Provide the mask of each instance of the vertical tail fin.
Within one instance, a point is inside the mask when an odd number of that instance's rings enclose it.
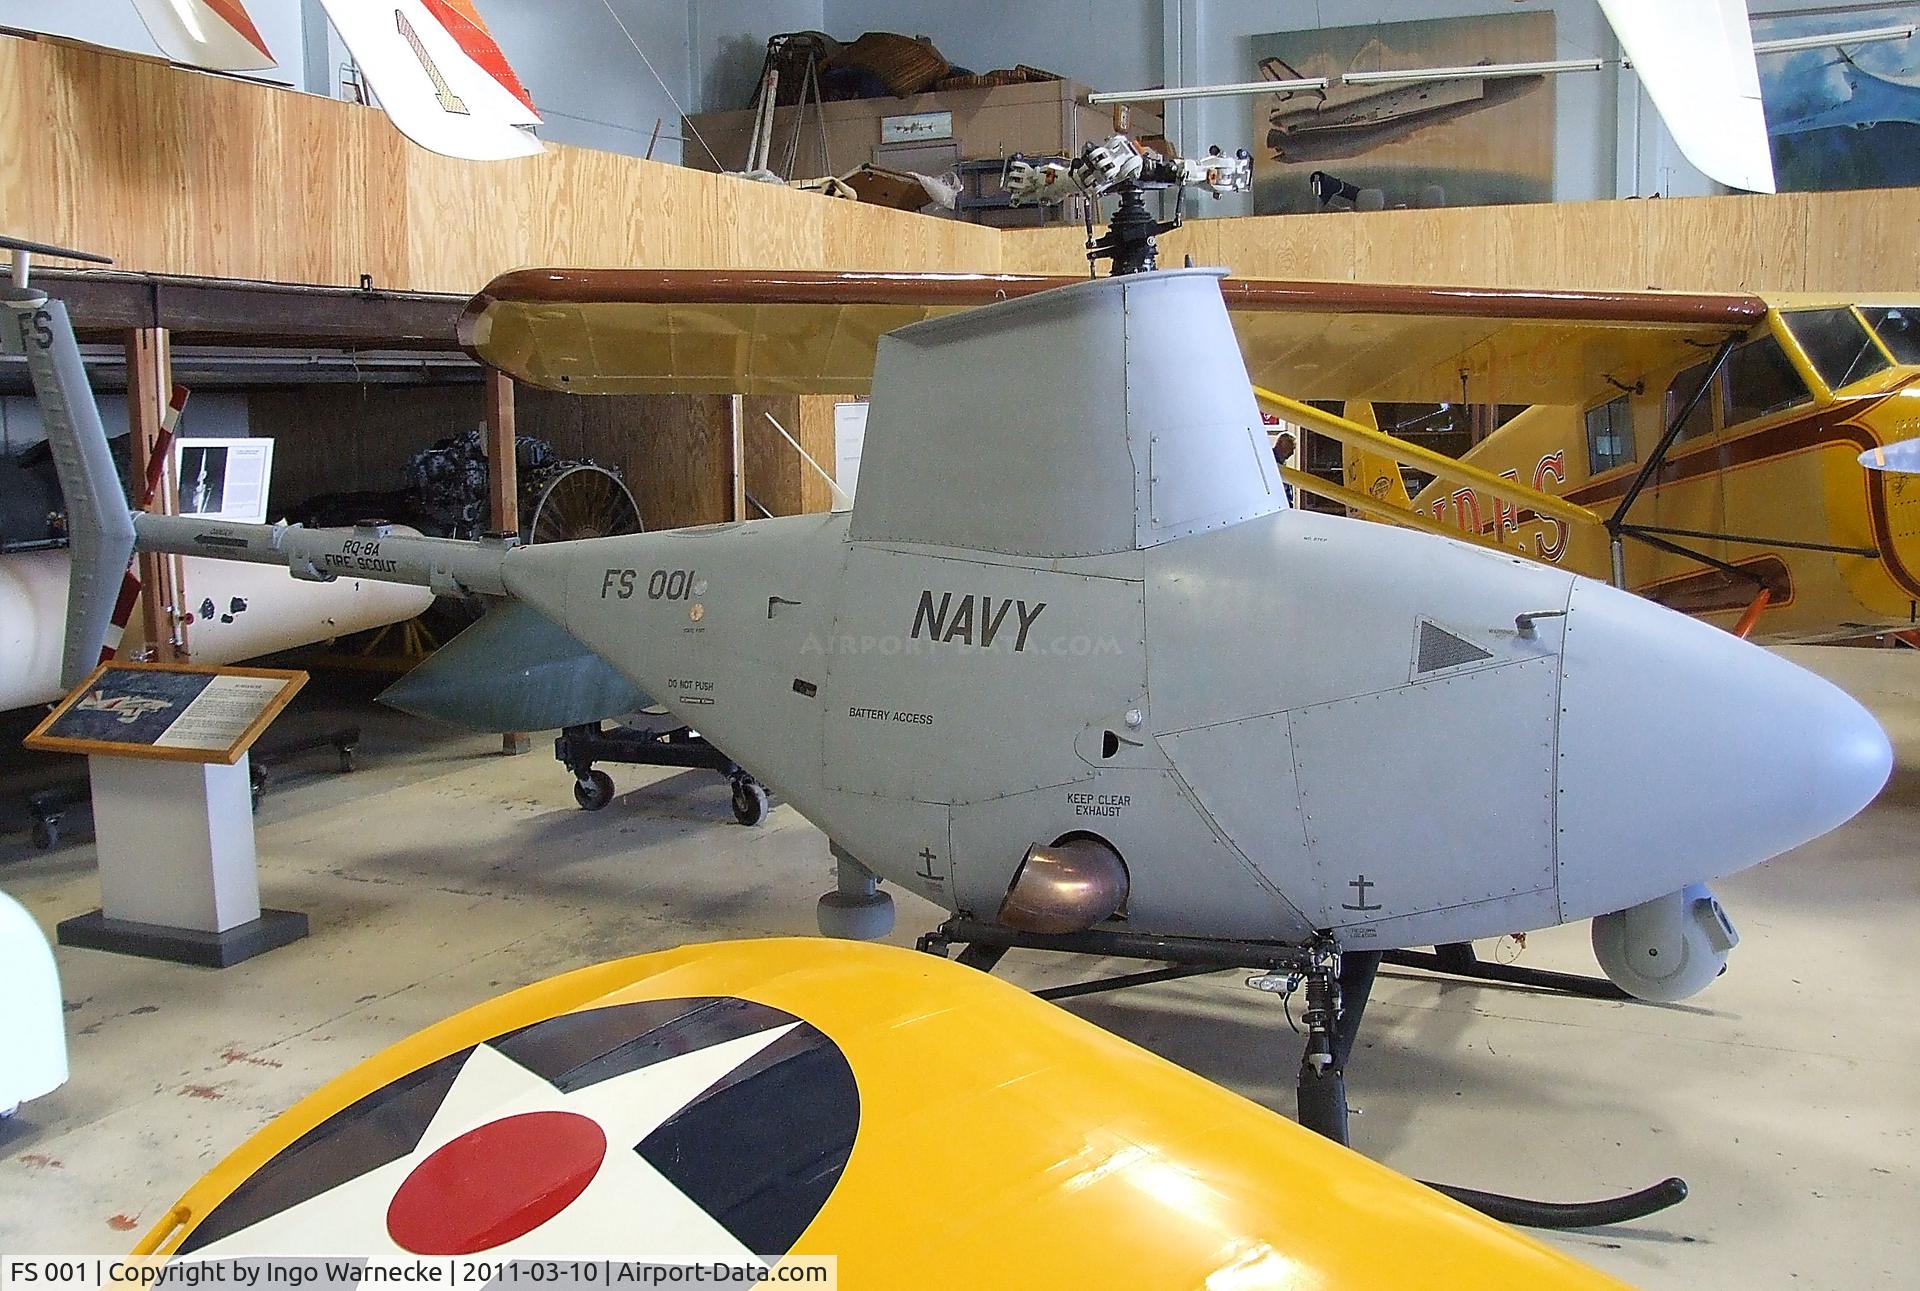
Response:
[[[6,349],[25,355],[67,508],[71,562],[67,631],[63,656],[62,684],[71,687],[88,675],[99,661],[134,544],[132,519],[65,306],[34,289],[17,286],[0,288],[0,310],[11,315],[3,334]]]
[[[1343,445],[1343,476],[1346,487],[1366,494],[1380,501],[1409,510],[1412,504],[1399,464],[1390,457],[1348,445]],[[1346,403],[1343,414],[1347,419],[1369,429],[1379,428],[1370,402],[1354,401]]]

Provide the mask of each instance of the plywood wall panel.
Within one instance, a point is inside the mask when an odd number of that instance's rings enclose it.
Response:
[[[1055,225],[1038,228],[1003,230],[999,234],[1001,272],[1021,274],[1082,274],[1086,270],[1084,229],[1076,225]]]
[[[1737,198],[1684,201],[1652,200],[1635,203],[1643,219],[1646,271],[1651,285],[1672,289],[1797,291],[1809,289],[1806,257],[1809,195],[1782,194],[1761,199]]]
[[[1639,204],[1632,202],[1567,203],[1549,208],[1555,218],[1542,221],[1531,206],[1492,207],[1483,212],[1488,254],[1501,285],[1528,287],[1568,285],[1634,289],[1648,286]]]
[[[365,272],[384,288],[469,293],[505,269],[534,264],[781,267],[999,268],[997,231],[618,155],[553,145],[540,157],[481,165],[442,157],[410,145],[373,109],[175,69],[154,61],[50,41],[0,36],[0,104],[7,116],[0,148],[0,226],[21,236],[100,250],[127,268],[149,272],[354,285]]]
[[[463,434],[479,425],[485,416],[480,385],[421,387],[380,386],[362,387],[340,384],[249,394],[248,411],[252,433],[275,439],[270,514],[276,520],[317,495],[344,492],[397,490],[403,486],[407,467],[417,453],[444,438]]]
[[[1805,266],[1806,284],[1809,290],[1874,293],[1920,292],[1920,195],[1911,190],[1806,194]]]
[[[570,396],[519,386],[516,393],[520,432],[547,438],[564,458],[587,458],[620,470],[650,530],[717,522],[731,517],[730,423],[727,397],[714,395]]]
[[[1348,212],[1193,221],[1161,241],[1163,265],[1178,264],[1185,254],[1244,276],[1438,284],[1640,289],[1904,292],[1920,288],[1920,193],[1908,189],[1647,201],[1643,200],[1365,213]],[[1002,266],[1009,273],[1072,273],[1084,270],[1079,229],[1056,228],[1002,232]]]

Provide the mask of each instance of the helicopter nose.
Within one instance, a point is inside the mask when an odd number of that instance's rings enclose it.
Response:
[[[1608,913],[1756,864],[1830,831],[1871,803],[1889,777],[1893,755],[1885,732],[1860,703],[1812,673],[1719,629],[1605,585],[1580,579],[1571,596],[1564,634],[1557,793],[1561,918],[1569,920]]]

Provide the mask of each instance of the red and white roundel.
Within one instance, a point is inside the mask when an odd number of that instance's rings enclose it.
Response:
[[[330,1117],[263,1166],[193,1229],[177,1259],[273,1255],[462,1256],[752,1262],[785,1254],[831,1193],[857,1132],[858,1100],[850,1066],[823,1033],[792,1016],[745,1000],[709,999],[644,1002],[569,1014],[521,1029],[412,1072]]]

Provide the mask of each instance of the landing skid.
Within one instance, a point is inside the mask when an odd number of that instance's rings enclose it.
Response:
[[[1436,946],[1433,952],[1402,950],[1382,952],[1380,957],[1383,964],[1481,981],[1530,987],[1586,998],[1625,1001],[1634,998],[1607,978],[1529,968],[1479,959],[1471,943],[1451,943]]]
[[[1290,998],[1304,989],[1305,1008],[1301,1018],[1308,1036],[1297,1077],[1296,1098],[1299,1124],[1345,1146],[1351,1146],[1345,1076],[1378,969],[1385,964],[1486,981],[1548,989],[1586,998],[1629,998],[1605,979],[1493,963],[1477,958],[1470,943],[1437,947],[1433,953],[1406,951],[1339,953],[1325,940],[1304,947],[1270,942],[1204,940],[1096,930],[1070,935],[1031,934],[956,916],[918,939],[917,949],[944,957],[959,943],[958,962],[990,973],[1010,949],[1031,949],[1162,962],[1167,966],[1039,990],[1036,997],[1056,1001],[1235,969],[1261,970],[1248,985]],[[1587,1228],[1641,1219],[1685,1200],[1687,1183],[1673,1176],[1647,1188],[1620,1196],[1579,1203],[1544,1202],[1426,1181],[1428,1186],[1501,1222],[1536,1228]]]

